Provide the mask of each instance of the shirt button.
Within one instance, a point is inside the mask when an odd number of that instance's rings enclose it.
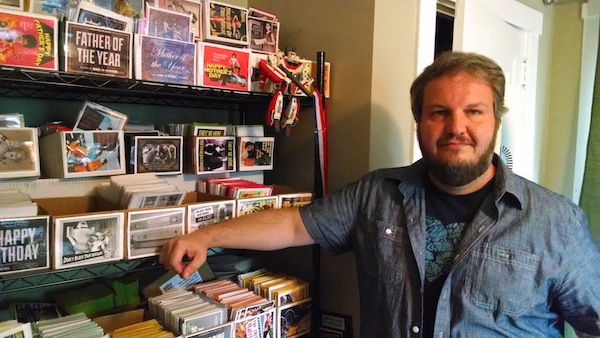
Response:
[[[418,326],[414,326],[411,328],[413,333],[415,333],[415,334],[420,332],[420,330]]]
[[[390,228],[386,228],[385,231],[385,232],[387,235],[391,235],[392,234],[392,230]]]

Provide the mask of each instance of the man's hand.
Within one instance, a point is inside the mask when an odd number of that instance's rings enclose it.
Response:
[[[178,236],[170,239],[162,248],[159,258],[159,262],[164,265],[165,269],[171,269],[178,273],[182,278],[187,279],[204,263],[207,257],[207,248],[204,243],[200,238],[200,231],[195,232],[184,236]],[[183,261],[184,258],[189,258],[190,261],[185,263]]]

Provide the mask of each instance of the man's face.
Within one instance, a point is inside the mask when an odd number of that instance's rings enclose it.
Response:
[[[497,128],[494,113],[493,94],[491,89],[485,82],[465,73],[458,73],[437,78],[426,85],[423,97],[423,110],[421,120],[417,127],[417,133],[421,150],[428,166],[430,173],[442,183],[451,186],[462,186],[472,181],[483,174],[489,167],[494,148]]]

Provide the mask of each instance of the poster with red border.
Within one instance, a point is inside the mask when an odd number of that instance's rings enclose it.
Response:
[[[44,15],[13,11],[5,9],[0,9],[0,23],[4,25],[0,35],[0,64],[13,66],[51,70],[58,70],[57,54],[58,32],[58,25],[56,17]]]
[[[201,64],[202,76],[202,83],[199,84],[203,86],[222,88],[244,91],[249,91],[249,50],[206,43],[202,43],[202,60]]]

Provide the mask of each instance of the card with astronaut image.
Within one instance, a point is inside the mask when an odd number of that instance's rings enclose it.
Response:
[[[123,240],[124,212],[108,212],[110,213],[87,214],[79,216],[54,218],[54,238],[55,248],[53,260],[53,264],[54,269],[61,269],[119,260],[124,259]]]
[[[40,155],[44,177],[51,178],[73,178],[99,176],[107,176],[125,173],[126,168],[123,147],[123,131],[100,131],[57,132],[41,138],[40,143]]]

